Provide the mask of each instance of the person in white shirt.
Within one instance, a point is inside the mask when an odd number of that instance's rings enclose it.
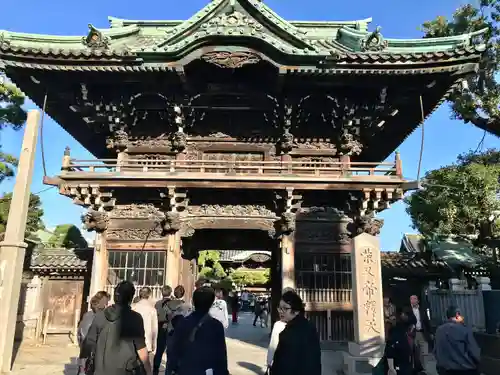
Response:
[[[228,311],[226,302],[224,299],[224,295],[223,290],[219,288],[215,290],[215,299],[209,311],[210,316],[220,321],[225,329],[227,329],[229,325]]]
[[[268,372],[273,362],[274,354],[278,345],[279,341],[279,337],[281,333],[286,327],[286,322],[282,321],[283,320],[279,320],[274,323],[271,334],[270,342],[268,348],[267,355],[267,359],[266,363]],[[283,289],[283,293],[290,291],[294,292],[296,290],[288,287]]]
[[[145,335],[145,340],[147,349],[151,356],[153,356],[156,350],[156,346],[158,333],[158,319],[157,312],[153,304],[150,299],[152,292],[149,287],[142,287],[139,293],[140,300],[133,306],[133,310],[140,314],[143,318]]]
[[[429,341],[433,340],[433,336],[431,330],[431,325],[427,309],[421,305],[419,299],[415,294],[410,297],[410,303],[413,314],[413,317],[410,317],[410,322],[413,323],[415,330],[416,358],[416,363],[415,365],[418,371],[423,371],[425,372],[427,365],[429,353]]]
[[[276,321],[274,325],[272,330],[270,342],[268,347],[266,364],[268,369],[271,367],[273,361],[274,355],[275,352],[279,342],[279,336],[286,326],[286,323],[280,320]]]

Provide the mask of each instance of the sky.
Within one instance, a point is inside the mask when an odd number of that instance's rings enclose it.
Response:
[[[10,1],[2,3],[2,16],[0,20],[0,30],[57,35],[86,35],[89,23],[98,28],[108,28],[107,16],[132,19],[186,19],[207,4],[209,0],[166,1],[154,0],[133,1],[129,0],[87,0],[83,2],[60,0],[41,1],[30,0],[20,3]],[[355,20],[373,17],[370,31],[380,25],[385,38],[420,38],[422,34],[418,27],[424,22],[439,15],[450,16],[456,8],[466,2],[462,0],[430,0],[408,1],[384,0],[357,0],[343,1],[321,0],[263,0],[277,13],[287,20]],[[462,122],[450,119],[449,105],[443,104],[425,123],[425,142],[422,166],[422,173],[454,162],[458,154],[476,149],[483,136],[483,131]],[[48,176],[57,175],[60,170],[64,148],[69,145],[72,157],[79,159],[92,159],[92,155],[50,118],[46,116],[43,127],[44,150]],[[40,194],[43,203],[45,224],[49,229],[63,223],[72,223],[81,227],[80,216],[83,210],[72,203],[70,199],[59,195],[57,189],[51,189]],[[378,215],[385,220],[381,235],[381,249],[385,251],[398,250],[403,233],[415,233],[403,202],[399,202]],[[404,176],[410,179],[416,178],[422,130],[418,128],[398,148],[401,154]],[[0,133],[4,151],[18,156],[24,132],[7,131]],[[44,191],[41,146],[37,147],[36,168],[31,188],[33,192]],[[482,148],[500,148],[500,139],[486,134]],[[15,182],[11,179],[0,184],[0,193],[11,191]],[[34,104],[28,101],[27,108],[34,108]]]

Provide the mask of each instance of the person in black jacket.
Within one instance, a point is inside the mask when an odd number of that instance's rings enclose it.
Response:
[[[127,375],[133,373],[152,374],[151,366],[145,340],[145,334],[143,320],[140,314],[132,310],[130,306],[135,293],[135,287],[131,282],[121,281],[114,290],[114,300],[115,304],[96,314],[88,333],[84,340],[80,353],[80,359],[86,359],[93,358],[91,366],[87,366],[82,370],[98,375]]]
[[[220,321],[211,317],[209,311],[215,299],[215,293],[213,289],[209,287],[200,287],[194,291],[193,296],[194,311],[179,322],[174,331],[171,347],[167,356],[167,368],[165,373],[168,375],[206,375],[209,371],[214,375],[228,375],[227,349],[225,339],[224,327]]]
[[[305,318],[305,312],[302,300],[294,291],[288,291],[283,294],[278,308],[281,320],[287,323],[286,327],[281,333],[279,337],[279,341],[270,370],[270,375],[321,375],[321,350],[319,337],[315,327]]]
[[[387,360],[387,375],[412,375],[414,371],[414,353],[415,355],[413,328],[412,321],[411,310],[407,308],[403,309],[398,307],[396,310],[396,322],[395,326],[391,328],[385,349],[385,356]]]

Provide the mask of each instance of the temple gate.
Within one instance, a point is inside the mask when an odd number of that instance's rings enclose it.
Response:
[[[94,261],[93,289],[110,288],[116,281],[128,278],[159,291],[163,284],[192,286],[196,271],[196,253],[205,249],[272,250],[273,297],[276,304],[283,286],[296,287],[324,341],[357,341],[358,347],[352,347],[349,359],[367,361],[359,346],[365,327],[353,316],[353,295],[369,285],[380,291],[380,282],[372,275],[360,287],[352,275],[351,256],[355,236],[377,236],[383,223],[375,215],[403,197],[410,184],[403,178],[402,163],[398,152],[385,162],[397,146],[476,68],[484,46],[473,45],[473,35],[408,41],[383,38],[379,28],[369,33],[370,19],[344,22],[285,21],[259,0],[214,0],[187,21],[147,21],[110,18],[111,28],[101,31],[90,25],[86,37],[63,37],[0,32],[0,60],[9,78],[63,127],[97,158],[93,160],[74,160],[69,149],[65,151],[60,175],[46,178],[44,183],[58,186],[61,193],[89,210],[83,219],[87,229],[99,232],[99,244]],[[369,301],[375,318],[381,308],[381,295],[377,290]],[[383,338],[383,330],[375,329],[377,345]],[[373,275],[380,274],[380,261],[374,263]],[[346,360],[351,372],[358,371],[352,363]],[[381,250],[370,241],[372,253]]]

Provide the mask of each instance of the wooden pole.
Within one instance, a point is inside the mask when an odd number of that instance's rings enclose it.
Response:
[[[0,373],[10,373],[12,358],[15,332],[24,258],[27,245],[24,241],[24,236],[30,197],[30,186],[32,181],[36,148],[40,121],[40,111],[34,110],[29,112],[24,135],[15,184],[8,217],[4,241],[0,243],[0,321],[2,325],[0,332]]]

